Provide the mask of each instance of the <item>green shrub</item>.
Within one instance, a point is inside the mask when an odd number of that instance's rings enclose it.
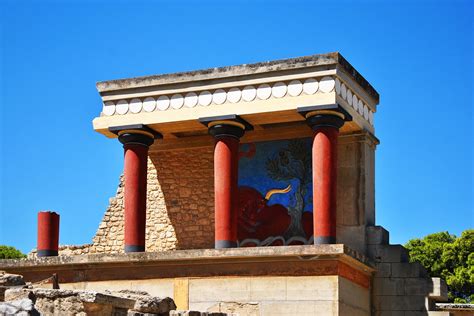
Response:
[[[27,256],[17,249],[11,246],[1,245],[0,246],[0,259],[15,259],[24,258]]]
[[[420,239],[411,239],[405,246],[409,251],[410,257],[410,261],[418,261],[427,269],[431,277],[441,277],[447,282],[449,292],[448,294],[450,302],[461,303],[474,303],[474,230],[470,229],[463,232],[459,238],[446,232],[431,234]]]

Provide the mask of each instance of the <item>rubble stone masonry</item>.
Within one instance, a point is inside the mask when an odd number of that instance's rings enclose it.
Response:
[[[152,146],[148,162],[147,214],[146,251],[163,251],[176,249],[203,248],[212,248],[214,240],[213,232],[214,226],[213,159],[213,148],[203,148],[156,152]],[[112,199],[90,247],[89,252],[94,253],[114,253],[123,252],[124,231],[123,210],[123,178],[122,176],[116,196]]]

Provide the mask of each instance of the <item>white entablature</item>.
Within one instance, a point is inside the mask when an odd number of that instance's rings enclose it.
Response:
[[[297,113],[296,109],[301,107],[333,104],[337,103],[345,109],[354,119],[346,124],[342,131],[366,130],[374,134],[374,116],[379,96],[368,82],[338,53],[326,54],[247,65],[217,68],[199,71],[101,82],[97,84],[103,103],[102,113],[93,122],[95,130],[109,137],[116,137],[108,131],[108,127],[136,124],[144,124],[164,135],[163,143],[168,139],[175,139],[185,134],[187,138],[201,136],[205,128],[198,120],[202,117],[218,116],[232,114],[239,115],[259,130],[261,125],[264,129],[276,126],[283,127],[285,123],[292,124],[305,121],[303,117]]]

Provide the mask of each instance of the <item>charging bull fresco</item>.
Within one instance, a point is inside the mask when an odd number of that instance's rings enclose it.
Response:
[[[289,140],[241,144],[239,158],[239,197],[238,220],[238,238],[240,247],[257,246],[304,244],[312,243],[313,221],[312,204],[311,139],[301,139],[297,140]]]

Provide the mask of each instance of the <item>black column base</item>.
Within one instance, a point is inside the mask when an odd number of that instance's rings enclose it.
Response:
[[[58,255],[58,250],[37,250],[37,256],[40,257],[59,256]]]
[[[216,240],[215,243],[215,249],[235,248],[237,248],[237,242],[233,241],[223,240]]]
[[[125,251],[125,253],[141,252],[145,252],[145,246],[139,245],[125,245],[124,249]]]
[[[330,236],[319,236],[314,238],[314,243],[315,245],[328,244],[336,244],[336,237]]]

